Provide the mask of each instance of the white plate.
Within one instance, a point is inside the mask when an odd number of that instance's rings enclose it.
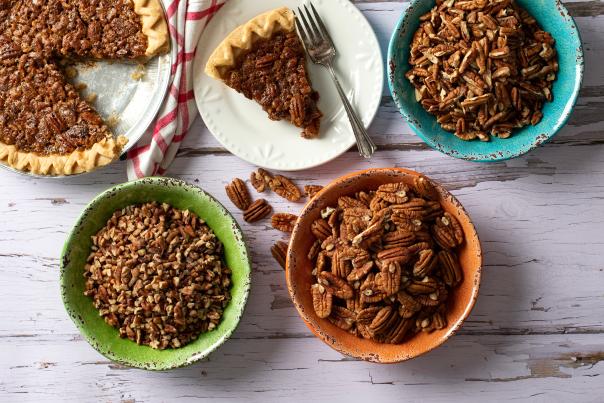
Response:
[[[321,123],[321,139],[307,140],[300,137],[301,130],[286,122],[272,122],[259,105],[203,73],[206,63],[215,48],[233,29],[265,11],[284,6],[294,9],[306,2],[297,0],[267,0],[261,1],[239,0],[229,0],[211,21],[200,39],[194,66],[194,86],[196,102],[207,127],[224,147],[242,159],[264,168],[288,171],[301,170],[317,166],[336,158],[356,143],[346,114],[335,87],[326,69],[308,62],[313,87],[322,95],[318,106],[325,115]],[[382,95],[384,70],[381,52],[375,33],[361,12],[347,0],[312,0],[315,6],[325,22],[338,50],[336,70],[349,97],[367,127],[376,115]]]

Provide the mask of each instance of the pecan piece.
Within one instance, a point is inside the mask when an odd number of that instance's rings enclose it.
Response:
[[[422,278],[430,274],[436,267],[438,263],[438,255],[431,249],[426,249],[419,252],[419,257],[418,261],[414,264],[413,271],[414,276]]]
[[[428,294],[434,293],[437,291],[438,285],[435,280],[428,277],[425,277],[422,281],[413,280],[410,284],[406,289],[407,292],[413,295]]]
[[[400,204],[405,203],[409,200],[410,188],[406,184],[402,183],[391,183],[385,184],[379,187],[376,193],[376,196],[389,203],[394,204]]]
[[[389,330],[396,322],[398,320],[397,315],[392,306],[385,306],[379,311],[369,326],[369,329],[376,334],[380,334],[385,332]]]
[[[314,284],[311,288],[313,303],[314,310],[318,317],[323,319],[331,316],[333,299],[332,294],[327,291],[323,285],[319,284]]]
[[[436,220],[436,223],[433,227],[433,233],[435,241],[444,249],[453,249],[462,244],[464,240],[464,235],[463,230],[458,220],[448,213],[445,213],[441,218]]]
[[[304,191],[306,195],[309,199],[311,199],[319,192],[323,189],[323,186],[313,185],[308,185],[304,186]]]
[[[354,291],[346,281],[339,277],[331,273],[323,271],[318,275],[319,283],[323,285],[328,291],[336,297],[344,300],[353,298],[354,294]]]
[[[422,309],[422,305],[418,302],[410,295],[404,291],[400,291],[397,295],[397,299],[399,303],[399,315],[403,318],[407,319],[412,317],[418,312]]]
[[[301,192],[295,184],[288,178],[281,175],[277,175],[269,181],[269,185],[272,191],[289,201],[296,202],[300,200],[302,196]]]
[[[332,229],[328,223],[328,222],[323,219],[319,219],[314,221],[311,225],[311,232],[317,239],[322,241],[326,239],[332,235]]]
[[[250,205],[248,209],[244,213],[244,220],[249,223],[254,223],[261,220],[271,214],[272,208],[265,199],[259,199]]]
[[[377,306],[372,306],[361,310],[357,315],[357,322],[366,325],[370,325],[373,321],[382,308]]]
[[[354,324],[356,319],[355,318],[356,315],[350,310],[346,308],[339,306],[332,306],[332,312],[329,318],[330,322],[344,330],[350,330]]]
[[[463,276],[459,263],[457,256],[452,252],[445,250],[439,252],[438,257],[440,264],[441,269],[442,277],[445,283],[450,287],[454,287],[461,283]]]
[[[274,259],[278,262],[280,266],[284,269],[286,268],[286,259],[288,247],[288,244],[282,241],[277,241],[271,248],[271,253]]]
[[[387,296],[393,295],[399,292],[401,285],[401,280],[402,270],[400,264],[395,262],[391,262],[386,266],[382,267],[381,272],[376,275],[376,282],[383,292]]]
[[[429,200],[435,201],[439,200],[440,195],[437,189],[431,181],[423,176],[419,176],[414,179],[414,187],[416,192],[419,196]]]
[[[225,187],[226,194],[234,205],[239,209],[243,211],[247,210],[250,206],[252,202],[251,197],[247,188],[244,182],[240,178],[235,178],[232,182]]]
[[[289,233],[293,232],[293,229],[298,218],[296,215],[287,213],[278,213],[273,215],[271,219],[271,223],[272,227],[280,231],[284,232]]]
[[[269,183],[272,179],[272,175],[268,172],[262,168],[258,168],[254,173],[253,171],[250,177],[250,181],[252,185],[259,193],[263,193],[268,188]]]

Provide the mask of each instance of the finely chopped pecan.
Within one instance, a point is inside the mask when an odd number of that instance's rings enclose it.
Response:
[[[231,271],[224,264],[222,258],[222,245],[210,228],[193,213],[176,209],[166,204],[148,203],[143,205],[131,206],[115,212],[104,227],[92,239],[92,250],[87,260],[84,273],[86,281],[84,294],[92,298],[94,305],[108,324],[119,329],[120,336],[157,349],[176,348],[181,347],[194,340],[202,333],[214,330],[220,322],[225,308],[230,300]]]
[[[420,176],[412,186],[402,183],[387,183],[377,189],[339,197],[336,206],[326,207],[321,213],[322,217],[313,222],[311,230],[316,239],[307,255],[313,267],[312,274],[316,280],[311,288],[314,308],[318,316],[355,335],[382,343],[400,343],[420,331],[428,332],[445,328],[448,296],[463,279],[458,257],[454,252],[464,241],[463,229],[457,219],[443,209],[440,202],[440,194],[432,182]]]
[[[545,102],[551,102],[553,98],[552,89],[559,68],[554,40],[550,34],[542,30],[537,22],[526,10],[509,0],[439,1],[434,8],[420,18],[421,24],[412,39],[409,62],[410,68],[405,76],[415,88],[416,100],[430,113],[436,116],[438,122],[444,130],[454,133],[459,139],[489,141],[491,137],[510,138],[514,129],[538,124],[543,116],[541,111]]]

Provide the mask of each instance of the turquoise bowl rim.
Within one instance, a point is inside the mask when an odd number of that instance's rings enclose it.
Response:
[[[86,341],[98,352],[113,362],[130,367],[153,371],[163,371],[188,366],[207,357],[225,343],[232,335],[238,327],[245,310],[251,289],[252,265],[251,255],[242,230],[239,224],[229,211],[213,196],[199,187],[179,179],[162,177],[149,177],[116,185],[102,192],[92,199],[82,211],[69,233],[65,241],[61,252],[60,267],[60,287],[62,302],[70,318]],[[199,197],[204,198],[216,208],[215,212],[221,215],[231,225],[237,249],[242,258],[242,266],[244,270],[242,274],[240,295],[237,301],[232,301],[234,319],[229,321],[227,328],[221,330],[220,337],[210,345],[195,352],[183,359],[176,359],[170,358],[164,361],[143,361],[126,357],[121,357],[113,353],[110,347],[103,346],[101,342],[95,338],[94,326],[88,327],[83,324],[84,320],[76,308],[72,307],[68,299],[67,285],[65,276],[70,262],[68,254],[71,246],[78,234],[78,230],[86,222],[88,214],[96,209],[99,204],[113,197],[116,192],[132,191],[137,186],[163,187],[167,189],[180,187],[195,194]],[[147,346],[140,346],[133,342],[132,348],[151,348]],[[116,329],[112,329],[118,338],[119,334]],[[195,344],[200,338],[190,343]],[[178,351],[169,349],[164,351]]]
[[[388,85],[393,99],[403,117],[416,135],[432,148],[454,158],[475,162],[497,162],[507,160],[521,156],[548,142],[568,123],[578,99],[584,76],[585,63],[582,39],[574,19],[560,0],[540,0],[541,3],[549,1],[560,13],[556,13],[576,36],[578,44],[575,49],[576,55],[576,73],[574,77],[574,83],[570,97],[565,102],[561,114],[563,119],[557,119],[555,123],[537,135],[530,141],[515,149],[504,148],[483,153],[477,153],[470,150],[463,150],[439,143],[432,134],[425,133],[431,128],[423,129],[411,108],[407,107],[405,100],[400,97],[395,77],[397,66],[395,62],[397,53],[396,46],[402,37],[410,36],[414,34],[412,15],[409,11],[420,4],[429,1],[434,4],[435,0],[412,0],[410,5],[402,13],[392,34],[388,49]],[[473,142],[463,142],[458,145],[472,148]],[[520,129],[514,133],[514,136],[522,136],[526,129]],[[435,121],[435,117],[422,110],[419,112]],[[404,51],[408,51],[408,47],[405,47]],[[504,147],[505,142],[501,140]],[[556,34],[552,33],[556,39]]]

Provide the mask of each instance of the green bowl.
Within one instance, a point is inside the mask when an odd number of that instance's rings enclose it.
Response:
[[[87,341],[100,353],[119,364],[151,370],[164,370],[189,365],[207,356],[225,342],[235,330],[243,313],[249,293],[251,280],[251,263],[241,230],[233,217],[217,200],[199,188],[179,180],[164,178],[148,178],[119,185],[100,194],[84,210],[67,239],[62,253],[61,264],[61,293],[66,310]],[[183,210],[187,209],[204,219],[223,244],[226,264],[232,271],[232,298],[225,311],[221,323],[214,331],[202,334],[198,339],[179,349],[156,350],[146,346],[141,346],[130,340],[120,338],[118,330],[105,323],[94,306],[91,299],[83,294],[85,288],[84,267],[91,248],[91,237],[103,227],[114,212],[127,206],[151,201],[164,202]]]
[[[520,156],[549,141],[567,122],[577,101],[582,81],[584,68],[584,59],[580,35],[575,22],[560,0],[515,0],[521,6],[534,16],[543,29],[551,33],[556,41],[560,69],[552,91],[554,100],[544,104],[542,121],[535,126],[529,126],[514,132],[513,136],[508,139],[492,138],[491,142],[472,141],[466,142],[443,130],[434,117],[426,112],[416,100],[413,86],[404,76],[410,67],[408,63],[410,43],[415,32],[420,26],[420,16],[429,11],[435,4],[435,0],[413,0],[409,6],[403,13],[392,36],[389,48],[388,69],[390,91],[401,113],[414,132],[431,147],[450,156],[471,161],[484,162],[500,161]]]

